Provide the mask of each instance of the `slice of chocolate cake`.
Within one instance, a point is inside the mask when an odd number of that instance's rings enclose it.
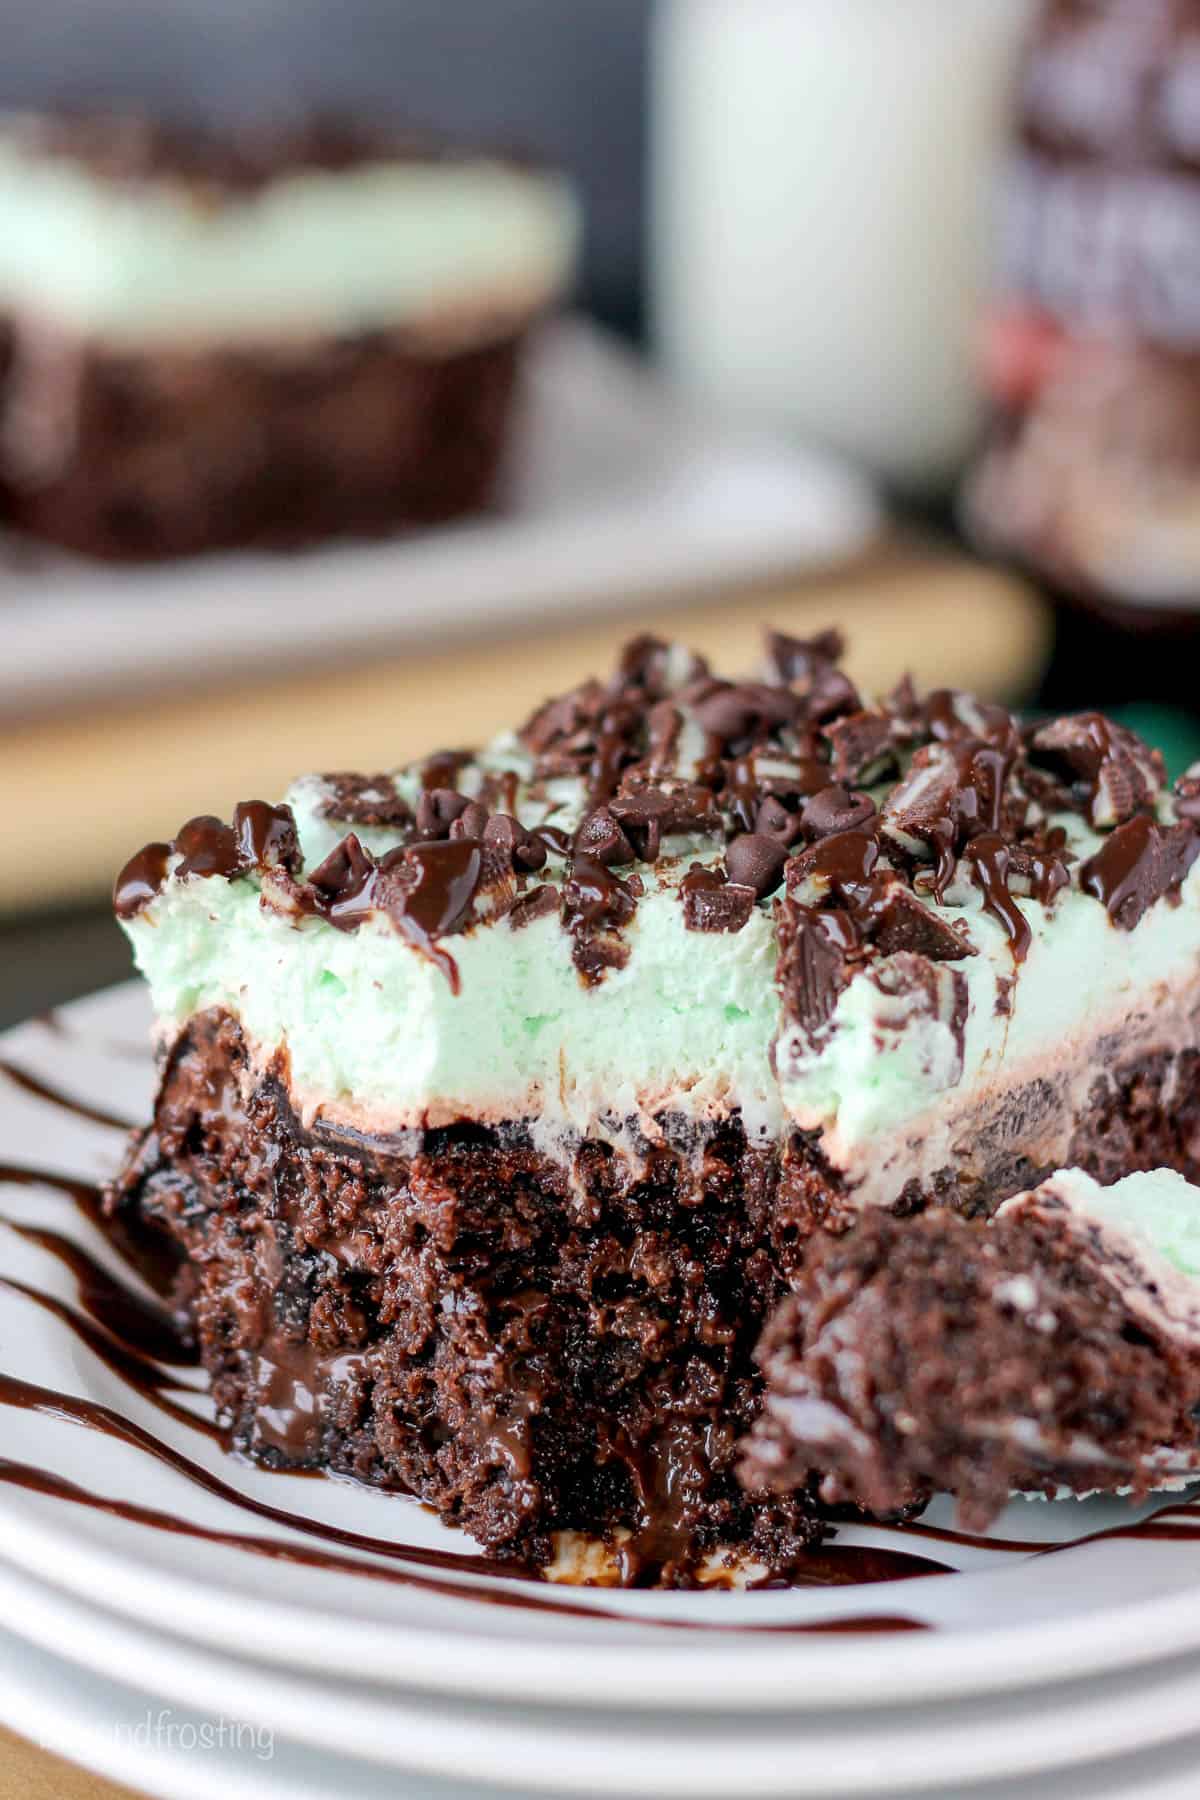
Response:
[[[938,1209],[906,1222],[882,1213],[866,1217],[846,1235],[814,1245],[790,1297],[771,1320],[758,1355],[767,1382],[764,1409],[749,1439],[743,1473],[752,1489],[818,1486],[822,1500],[886,1511],[913,1504],[934,1489],[955,1494],[964,1524],[982,1530],[1015,1490],[1053,1495],[1148,1490],[1200,1476],[1200,1191],[1169,1170],[1130,1175],[1107,1189],[1072,1168],[1005,1204],[986,1226]]]
[[[442,520],[483,506],[492,496],[508,426],[518,353],[533,321],[564,292],[578,235],[574,200],[560,177],[526,163],[328,124],[276,136],[175,128],[134,115],[0,117],[0,514],[16,528],[93,556],[122,559],[178,556],[221,547],[287,544]]]
[[[817,1229],[843,1229],[866,1207],[915,1212],[933,1201],[979,1215],[1071,1160],[1106,1179],[1164,1163],[1200,1179],[1200,831],[1195,780],[1168,794],[1156,755],[1094,715],[1025,730],[1006,710],[948,691],[866,702],[838,666],[835,636],[804,643],[775,636],[762,680],[725,681],[688,652],[646,639],[629,645],[615,673],[548,702],[514,735],[389,774],[311,776],[279,806],[247,802],[229,825],[204,817],[138,854],[119,878],[116,904],[152,990],[164,1063],[157,1110],[112,1199],[162,1223],[185,1256],[184,1296],[238,1445],[270,1462],[332,1467],[416,1492],[492,1546],[544,1561],[565,1529],[609,1537],[627,1578],[684,1579],[703,1553],[733,1541],[776,1563],[821,1527],[805,1499],[745,1495],[736,1482],[737,1445],[760,1404],[753,1346]]]

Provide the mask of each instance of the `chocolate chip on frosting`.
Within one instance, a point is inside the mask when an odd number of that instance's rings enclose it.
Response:
[[[606,866],[630,864],[635,861],[635,851],[627,836],[609,808],[597,808],[584,818],[575,835],[576,853],[589,857]]]
[[[726,848],[726,867],[730,883],[750,888],[757,899],[762,900],[780,886],[787,857],[787,849],[777,838],[765,833],[748,833],[734,837]]]
[[[419,838],[430,841],[448,837],[450,827],[464,812],[471,803],[468,797],[451,788],[437,787],[422,794],[418,802],[416,814],[416,828]]]
[[[523,827],[516,818],[505,814],[498,814],[487,819],[481,834],[484,845],[507,856],[516,868],[526,871],[537,870],[544,866],[547,858],[547,845]]]
[[[470,801],[452,822],[450,826],[448,836],[455,840],[466,838],[482,840],[484,836],[489,817],[488,808],[477,801]]]
[[[788,847],[799,841],[803,834],[802,814],[798,812],[791,811],[776,797],[769,795],[761,802],[754,819],[754,831],[772,836]]]
[[[815,839],[863,826],[876,815],[877,808],[870,796],[861,792],[850,792],[843,784],[837,783],[824,788],[805,801],[800,813],[800,821],[804,834]]]

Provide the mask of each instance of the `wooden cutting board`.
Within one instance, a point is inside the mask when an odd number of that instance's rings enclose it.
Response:
[[[4,827],[0,840],[0,911],[11,914],[50,904],[77,902],[106,893],[117,868],[145,841],[170,837],[185,819],[203,811],[228,815],[239,798],[278,797],[293,774],[311,769],[385,769],[434,748],[478,743],[500,727],[520,720],[546,695],[610,665],[617,645],[638,628],[684,639],[709,654],[721,669],[749,672],[759,657],[764,622],[803,636],[833,623],[846,631],[849,670],[867,691],[881,691],[911,665],[923,686],[962,686],[994,698],[1019,699],[1031,692],[1048,656],[1051,620],[1042,602],[1013,578],[955,556],[895,546],[853,568],[819,579],[665,606],[660,598],[637,617],[593,623],[565,617],[554,635],[513,637],[273,681],[261,675],[220,689],[141,697],[10,725],[0,731],[0,789]]]

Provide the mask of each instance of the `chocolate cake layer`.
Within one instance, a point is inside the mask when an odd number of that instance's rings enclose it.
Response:
[[[539,1564],[553,1560],[556,1534],[567,1529],[609,1539],[622,1580],[687,1584],[705,1553],[733,1543],[772,1567],[783,1567],[823,1531],[805,1500],[743,1495],[733,1473],[737,1440],[755,1415],[758,1379],[749,1358],[764,1315],[784,1290],[772,1241],[773,1165],[732,1124],[698,1149],[685,1125],[682,1148],[660,1143],[634,1164],[601,1142],[581,1143],[568,1171],[530,1149],[526,1134],[463,1126],[424,1134],[404,1146],[364,1143],[298,1124],[279,1079],[250,1080],[240,1030],[227,1015],[198,1018],[171,1051],[152,1125],[112,1200],[166,1229],[183,1256],[180,1293],[236,1447],[273,1467],[324,1467],[418,1495],[489,1548]]]
[[[286,547],[340,535],[372,536],[402,527],[429,524],[487,506],[499,472],[523,330],[505,321],[499,336],[479,344],[435,354],[399,331],[292,345],[131,350],[80,339],[46,321],[9,317],[0,342],[0,517],[12,527],[93,557],[122,561],[183,556],[217,548]]]
[[[751,1489],[817,1491],[821,1502],[887,1510],[917,1504],[933,1490],[953,1493],[966,1526],[983,1530],[1015,1489],[1049,1496],[1117,1490],[1138,1493],[1200,1473],[1200,1281],[1185,1273],[1138,1229],[1137,1184],[1146,1186],[1150,1210],[1166,1185],[1185,1244],[1200,1236],[1200,1190],[1161,1174],[1128,1178],[1107,1193],[1071,1169],[1005,1205],[991,1225],[972,1222],[940,1209],[907,1221],[879,1214],[864,1218],[847,1235],[814,1241],[788,1299],[772,1317],[757,1355],[767,1383],[764,1410],[748,1440],[742,1474]]]
[[[417,1494],[492,1550],[540,1564],[553,1560],[561,1531],[608,1539],[622,1580],[688,1583],[707,1554],[733,1547],[777,1569],[823,1532],[803,1477],[798,1495],[738,1490],[736,1444],[758,1415],[762,1377],[750,1358],[766,1317],[798,1279],[803,1295],[838,1254],[818,1222],[842,1226],[853,1216],[839,1182],[810,1143],[794,1139],[784,1160],[748,1147],[735,1121],[700,1142],[690,1120],[635,1158],[600,1140],[580,1142],[568,1166],[532,1150],[526,1130],[459,1125],[387,1143],[300,1125],[286,1098],[286,1069],[260,1080],[250,1072],[240,1029],[228,1014],[197,1018],[169,1054],[155,1116],[111,1201],[163,1227],[183,1256],[180,1302],[193,1322],[218,1405],[240,1450],[274,1467],[323,1467]],[[1098,1076],[1090,1112],[1078,1121],[1075,1153],[1098,1177],[1171,1160],[1200,1179],[1200,1088],[1194,1056]],[[983,1174],[970,1204],[992,1209],[1029,1178],[1021,1159],[1002,1154]],[[879,1241],[897,1247],[896,1279],[907,1284],[906,1224],[887,1217]],[[899,1493],[874,1484],[860,1498],[886,1511],[912,1499],[902,1474]],[[802,1300],[786,1302],[771,1342],[808,1314]],[[1170,1115],[1154,1103],[1166,1084],[1188,1096]],[[912,1207],[952,1195],[910,1195]]]

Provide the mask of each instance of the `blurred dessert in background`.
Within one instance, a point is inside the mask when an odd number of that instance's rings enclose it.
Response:
[[[533,322],[561,296],[570,276],[578,228],[573,194],[557,174],[518,160],[323,123],[272,137],[169,126],[133,115],[18,115],[0,120],[0,513],[16,529],[104,559],[163,558],[240,545],[281,545],[444,520],[485,506],[492,496],[506,436],[519,352]]]
[[[967,487],[967,516],[979,537],[1032,563],[1068,597],[1153,622],[1184,619],[1200,598],[1200,8],[1183,0],[1049,0],[1029,49],[1019,90],[1017,136],[1010,158],[1004,195],[1000,292],[984,336],[984,374],[996,412],[990,439]]]

